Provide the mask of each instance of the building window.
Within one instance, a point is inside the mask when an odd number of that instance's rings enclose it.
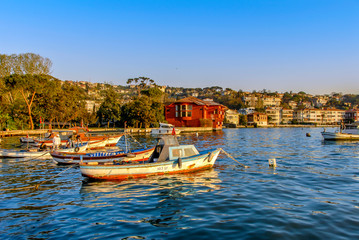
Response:
[[[192,117],[192,105],[176,105],[176,117]]]

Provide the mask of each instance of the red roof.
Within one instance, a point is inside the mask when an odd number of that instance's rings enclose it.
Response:
[[[206,99],[202,100],[191,96],[184,98],[177,101],[174,103],[193,103],[197,105],[200,105],[215,106],[213,105],[218,106],[223,105],[215,102],[211,99]]]

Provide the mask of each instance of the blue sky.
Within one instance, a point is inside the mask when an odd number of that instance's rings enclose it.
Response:
[[[247,91],[258,90],[305,92],[315,94],[324,94],[335,92],[359,94],[359,0],[252,0],[184,1],[164,0],[72,1],[0,0],[0,53],[7,54],[32,52],[51,59],[53,63],[52,75],[62,80],[70,80],[111,83],[125,86],[128,78],[143,76],[152,78],[157,84],[177,87],[200,88],[215,86]]]

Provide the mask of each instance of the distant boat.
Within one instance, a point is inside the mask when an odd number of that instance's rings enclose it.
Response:
[[[109,162],[105,163],[95,162],[90,163],[86,162],[80,163],[80,169],[83,176],[93,179],[106,180],[123,180],[133,178],[140,178],[152,175],[159,175],[177,173],[184,173],[197,171],[205,169],[212,168],[221,150],[222,149],[208,150],[199,152],[194,145],[179,145],[176,136],[169,135],[171,136],[164,136],[160,137],[154,151],[147,162],[138,162],[131,164],[127,164],[123,162]]]
[[[351,124],[341,125],[336,131],[332,132],[328,132],[325,130],[322,132],[321,133],[325,141],[326,140],[359,140],[359,123],[358,121]]]
[[[35,149],[25,149],[21,150],[5,149],[0,149],[0,158],[27,158],[46,159],[51,159],[51,155],[49,154],[54,150],[41,150],[37,148]],[[86,151],[87,147],[87,144],[83,144],[78,146],[69,148],[63,148],[57,149],[54,151],[61,152],[71,153],[76,152],[82,152]]]
[[[159,128],[155,128],[151,130],[151,134],[178,134],[182,131],[180,130],[175,128],[174,125],[165,123],[159,123],[160,127]]]

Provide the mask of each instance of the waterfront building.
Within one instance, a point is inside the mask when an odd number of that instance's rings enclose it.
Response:
[[[347,110],[345,113],[345,118],[346,122],[352,122],[359,121],[359,109],[349,109],[351,110]]]
[[[236,126],[238,126],[239,122],[239,115],[241,115],[237,112],[239,111],[229,109],[225,111],[225,118],[227,122],[227,123],[232,124]]]
[[[281,108],[275,107],[270,107],[265,110],[266,114],[268,117],[268,123],[271,124],[279,125],[281,122]]]
[[[294,119],[299,123],[303,123],[322,124],[338,124],[342,122],[345,118],[345,110],[333,109],[303,109],[301,110],[295,110],[293,116],[294,114]]]
[[[281,112],[281,123],[284,124],[289,124],[293,122],[293,116],[294,110],[292,109],[282,109]]]
[[[191,96],[179,100],[169,105],[165,106],[165,117],[168,122],[169,123],[177,127],[211,127],[214,129],[222,129],[225,113],[226,107],[220,104],[215,102],[211,99],[206,99],[202,100]]]
[[[293,110],[291,109],[287,109],[276,107],[270,107],[272,108],[268,108],[265,110],[268,117],[268,123],[271,124],[279,125],[280,124],[289,124],[293,122]]]
[[[268,118],[266,114],[264,113],[255,112],[247,115],[247,124],[251,126],[251,125],[256,126],[254,125],[261,126],[267,126],[268,124]]]

